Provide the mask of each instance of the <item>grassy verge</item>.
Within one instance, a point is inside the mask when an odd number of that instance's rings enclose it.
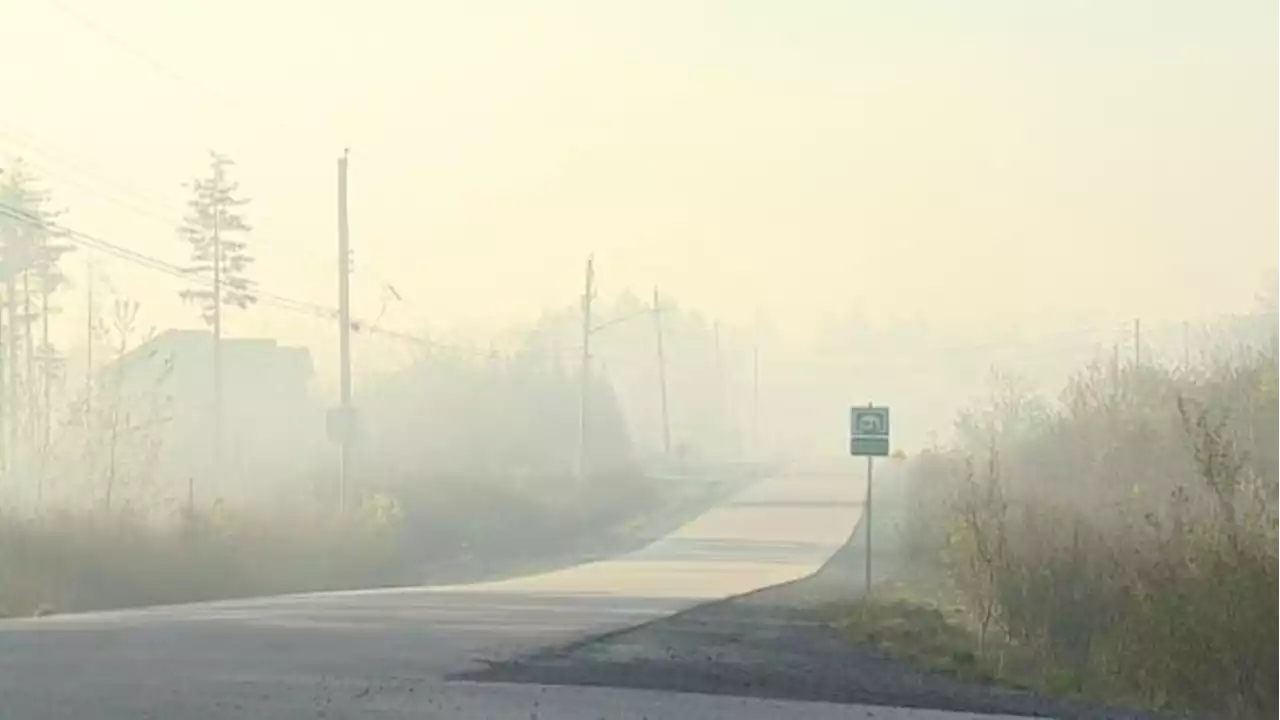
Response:
[[[457,478],[415,490],[368,494],[355,510],[345,515],[305,504],[275,511],[217,508],[162,525],[126,511],[47,514],[35,517],[0,517],[0,618],[310,591],[411,585],[440,580],[427,569],[447,563],[464,566],[470,573],[492,572],[542,556],[552,557],[619,529],[662,504],[663,489],[643,476],[602,477],[593,487],[574,491],[560,478]]]
[[[342,518],[331,515],[266,517],[210,512],[174,525],[158,526],[123,513],[67,514],[27,518],[7,518],[0,522],[0,616],[20,616],[229,598],[244,596],[390,584],[404,576],[400,542],[395,524],[372,522],[361,516]]]
[[[1082,683],[1080,678],[1048,661],[1034,649],[1001,638],[982,639],[969,610],[949,592],[934,584],[922,585],[891,583],[877,587],[870,596],[856,602],[828,608],[826,614],[835,627],[852,642],[877,649],[892,657],[906,661],[922,670],[955,678],[964,682],[977,683],[1049,697],[1079,700],[1106,706],[1136,709],[1151,709],[1138,699],[1104,692]]]

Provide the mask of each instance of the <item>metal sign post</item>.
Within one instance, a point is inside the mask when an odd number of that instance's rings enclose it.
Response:
[[[872,585],[872,499],[873,465],[874,457],[889,455],[889,409],[868,403],[865,407],[851,407],[851,428],[850,452],[852,456],[865,456],[867,461],[866,489],[863,516],[866,543],[865,562],[864,593],[869,593]]]
[[[873,471],[873,457],[868,455],[866,459],[867,467],[866,487],[864,513],[865,536],[866,544],[864,578],[864,596],[869,594],[872,584],[872,493]]]

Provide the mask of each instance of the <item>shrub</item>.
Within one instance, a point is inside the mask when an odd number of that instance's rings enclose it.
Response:
[[[1000,631],[1003,641],[1031,650],[1062,689],[1137,701],[1147,705],[1223,713],[1233,717],[1275,717],[1277,710],[1277,523],[1275,439],[1277,435],[1276,352],[1274,340],[1265,347],[1192,374],[1142,366],[1123,370],[1088,367],[1071,381],[1056,407],[1019,395],[1012,383],[999,384],[988,407],[963,417],[956,448],[928,452],[910,463],[908,481],[917,493],[920,519],[909,528],[916,557],[939,564],[960,594],[979,632],[980,653],[988,631]]]

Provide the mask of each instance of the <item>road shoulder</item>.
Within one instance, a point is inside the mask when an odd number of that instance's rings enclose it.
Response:
[[[1068,718],[1149,718],[1153,715],[1108,709],[959,678],[923,668],[867,644],[852,641],[822,609],[862,595],[863,542],[858,532],[815,576],[704,605],[653,622],[506,661],[491,663],[484,669],[456,677],[472,681],[610,687],[995,714]]]

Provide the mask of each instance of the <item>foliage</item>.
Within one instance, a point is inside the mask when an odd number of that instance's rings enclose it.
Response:
[[[51,208],[51,194],[39,186],[36,178],[21,160],[16,160],[0,176],[0,201],[9,212],[0,215],[0,267],[3,271],[0,280],[11,281],[26,273],[32,273],[44,281],[44,292],[52,292],[66,280],[58,265],[63,255],[73,250],[75,246],[59,241],[61,233],[54,223],[60,213]]]
[[[2,319],[4,328],[4,409],[9,455],[5,458],[6,468],[16,465],[22,470],[29,470],[28,461],[39,457],[42,483],[44,454],[48,444],[47,429],[51,414],[50,387],[59,358],[48,337],[48,319],[52,311],[50,296],[67,282],[59,261],[76,247],[63,241],[64,234],[55,221],[62,212],[52,209],[52,196],[19,158],[0,174],[0,278],[5,294]],[[36,322],[42,328],[37,346]],[[23,346],[23,362],[19,363],[19,345]]]
[[[0,524],[0,614],[29,615],[42,606],[61,612],[192,601],[274,593],[384,585],[404,578],[395,572],[396,538],[384,525],[357,514],[342,518],[316,510],[300,510],[290,517],[233,512],[217,507],[179,522],[158,525],[126,509],[80,513],[52,513],[32,518],[5,517]]]
[[[578,380],[535,348],[524,348],[509,356],[435,352],[363,392],[359,463],[365,472],[390,485],[415,485],[459,475],[568,476],[573,466],[578,436]],[[602,473],[621,471],[630,465],[630,441],[610,384],[597,377],[593,392],[590,452],[591,467]]]
[[[912,462],[910,482],[919,500],[921,521],[912,527],[917,557],[931,551],[962,597],[981,639],[988,628],[1000,631],[999,645],[1033,653],[1061,688],[1160,707],[1224,713],[1233,717],[1273,717],[1276,713],[1277,574],[1276,347],[1274,337],[1248,352],[1197,370],[1090,366],[1073,378],[1055,408],[1001,384],[983,410],[965,415],[956,448],[934,451]],[[939,522],[945,535],[925,527]]]
[[[672,454],[719,461],[741,457],[748,434],[752,341],[750,334],[721,326],[695,311],[679,305],[673,298],[661,297],[661,314]],[[591,342],[593,377],[609,388],[610,400],[624,415],[637,454],[652,456],[662,452],[664,445],[655,326],[651,301],[625,292],[609,302],[602,298],[594,305],[594,331]],[[581,309],[575,305],[545,314],[525,339],[521,352],[544,358],[575,378],[581,361]]]
[[[257,302],[246,273],[253,260],[242,237],[252,229],[237,210],[249,202],[239,195],[239,183],[228,178],[228,169],[235,164],[228,156],[210,151],[209,174],[188,184],[192,194],[188,204],[188,212],[178,230],[179,237],[191,245],[192,264],[186,270],[201,283],[199,287],[181,290],[180,297],[186,302],[196,303],[201,307],[203,320],[212,327],[222,305],[228,305],[244,309]],[[214,289],[215,276],[220,287]]]
[[[0,515],[0,615],[29,615],[44,607],[58,613],[289,592],[409,585],[436,580],[430,569],[445,564],[464,565],[463,572],[480,572],[541,555],[550,557],[602,535],[653,508],[657,498],[654,485],[640,476],[611,476],[585,492],[571,495],[553,492],[559,477],[528,478],[524,485],[513,487],[501,477],[463,476],[429,486],[363,493],[354,511],[343,515],[322,504],[295,501],[286,508],[235,509],[219,501],[192,514],[179,510],[160,523],[143,508],[118,504],[111,509],[51,512],[33,517]]]
[[[95,316],[91,323],[94,343],[110,348],[110,367],[68,400],[68,408],[51,430],[47,454],[48,485],[53,500],[65,509],[111,509],[125,504],[140,513],[154,512],[161,506],[156,471],[163,440],[163,430],[171,418],[172,398],[163,391],[165,379],[174,368],[166,362],[155,372],[138,372],[137,368],[122,360],[138,346],[147,342],[155,330],[138,326],[139,303],[126,296],[116,296],[106,318]]]

